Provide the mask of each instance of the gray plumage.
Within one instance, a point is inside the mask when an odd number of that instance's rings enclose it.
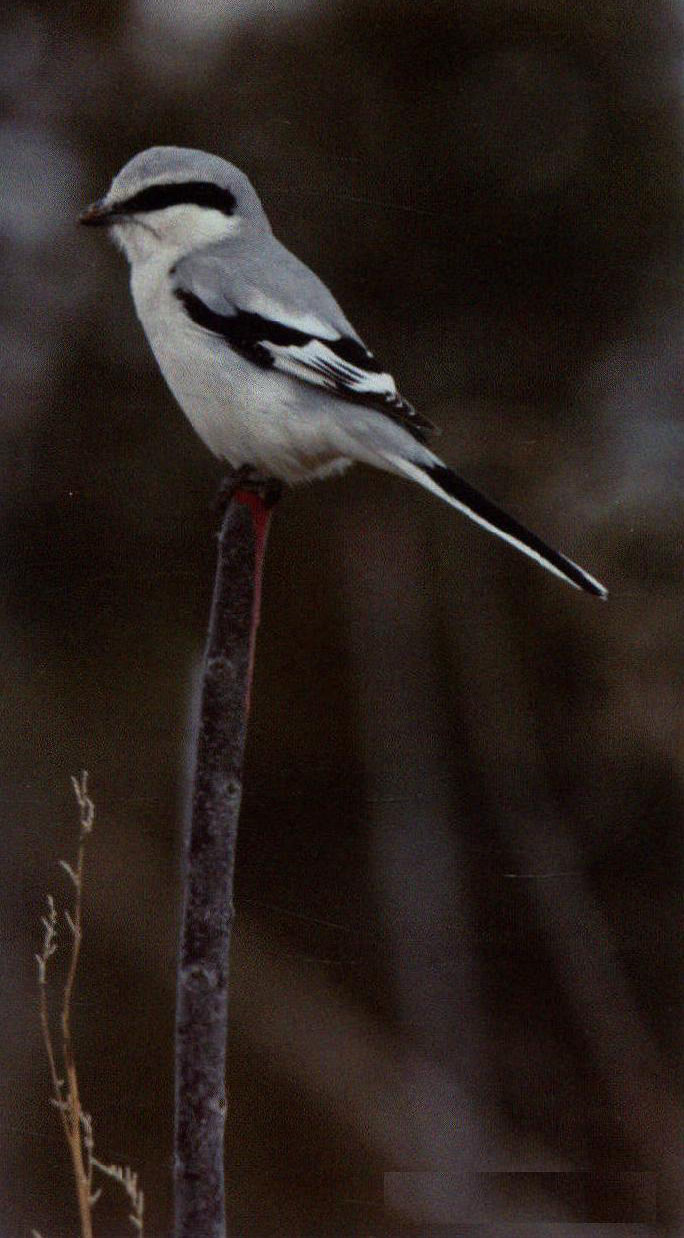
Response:
[[[216,156],[175,147],[155,147],[133,158],[114,179],[107,195],[81,218],[85,224],[107,224],[131,263],[131,288],[136,309],[162,373],[184,412],[210,449],[235,467],[246,465],[289,484],[341,470],[356,460],[413,479],[574,586],[604,598],[605,588],[575,564],[551,548],[454,474],[426,445],[432,426],[398,392],[394,381],[365,346],[327,287],[274,237],[256,192],[243,172]]]

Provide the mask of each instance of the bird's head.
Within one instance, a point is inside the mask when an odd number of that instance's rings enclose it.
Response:
[[[247,177],[234,166],[218,157],[196,150],[174,147],[153,147],[135,156],[116,175],[107,194],[88,208],[80,217],[80,222],[89,226],[107,226],[132,264],[153,257],[175,260],[205,246],[235,235],[247,228],[269,232],[269,224],[258,197]]]

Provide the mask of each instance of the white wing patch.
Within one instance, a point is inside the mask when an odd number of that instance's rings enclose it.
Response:
[[[320,338],[315,338],[304,344],[291,344],[286,346],[269,343],[268,347],[273,355],[276,367],[297,377],[317,382],[327,389],[357,396],[368,394],[384,400],[391,404],[397,400],[398,395],[395,381],[389,373],[367,370],[343,359],[336,354],[332,347]]]

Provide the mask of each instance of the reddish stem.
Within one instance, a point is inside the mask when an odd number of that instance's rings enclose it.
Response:
[[[249,716],[251,699],[257,632],[260,623],[263,569],[266,545],[272,512],[272,504],[266,502],[262,496],[255,491],[238,489],[233,496],[234,502],[241,504],[249,509],[251,516],[254,547],[254,589],[250,635],[249,663],[246,690],[246,715]]]

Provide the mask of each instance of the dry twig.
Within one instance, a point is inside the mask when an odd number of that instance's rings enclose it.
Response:
[[[82,940],[82,901],[86,841],[93,829],[95,810],[93,801],[88,793],[88,773],[84,770],[80,777],[71,779],[79,810],[79,840],[75,866],[61,859],[60,864],[75,888],[72,910],[64,909],[64,917],[72,941],[60,1013],[61,1039],[60,1045],[64,1076],[59,1073],[56,1051],[51,1029],[47,987],[48,963],[57,950],[58,915],[53,895],[47,895],[47,914],[41,918],[44,932],[41,950],[36,955],[39,991],[39,1019],[49,1067],[52,1089],[52,1102],[58,1110],[71,1159],[79,1211],[81,1238],[93,1238],[93,1208],[102,1190],[92,1188],[95,1170],[118,1182],[126,1192],[132,1207],[130,1219],[139,1234],[143,1234],[143,1192],[138,1188],[136,1175],[129,1168],[103,1164],[95,1157],[92,1117],[82,1109],[71,1027],[72,1004]]]

